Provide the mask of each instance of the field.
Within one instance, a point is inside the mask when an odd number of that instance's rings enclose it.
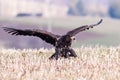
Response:
[[[111,47],[99,46],[98,45],[94,47],[86,46],[88,47],[82,46],[78,48],[74,48],[74,49],[78,56],[77,58],[73,58],[65,59],[62,58],[58,60],[50,60],[48,59],[51,54],[54,53],[54,49],[46,50],[48,49],[21,49],[23,50],[17,49],[8,49],[0,48],[0,80],[119,80],[120,78],[120,46],[115,47]]]
[[[14,27],[23,29],[28,28],[38,28],[48,30],[51,28],[46,26],[52,26],[52,29],[53,33],[58,34],[63,34],[70,30],[71,30],[82,25],[84,25],[94,23],[101,19],[100,17],[74,17],[54,18],[50,19],[46,18],[29,17],[27,18],[0,18],[0,76],[0,80],[119,80],[120,78],[120,34],[120,29],[119,24],[120,26],[120,20],[107,18],[103,18],[103,23],[101,24],[97,27],[88,31],[81,33],[80,33],[76,36],[77,40],[73,43],[72,47],[74,47],[74,49],[78,56],[77,58],[73,58],[65,59],[62,58],[56,61],[57,60],[49,60],[48,58],[54,53],[54,49],[45,49],[40,47],[44,47],[45,43],[42,43],[43,41],[37,38],[33,38],[33,41],[31,38],[27,37],[19,37],[11,36],[6,33],[1,29],[4,25],[8,27]],[[20,45],[19,47],[17,46]],[[102,45],[104,46],[99,46]],[[112,46],[114,47],[109,47]],[[16,49],[13,48],[15,47]],[[29,48],[31,49],[26,49]]]

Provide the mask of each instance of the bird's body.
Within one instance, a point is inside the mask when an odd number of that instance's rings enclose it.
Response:
[[[87,26],[89,25],[82,26],[70,31],[64,35],[62,36],[60,35],[56,35],[50,32],[49,32],[42,30],[36,29],[38,30],[30,30],[28,29],[24,30],[11,28],[3,27],[4,30],[9,33],[13,35],[17,35],[15,36],[19,35],[30,36],[35,36],[40,38],[50,44],[54,46],[55,48],[55,53],[49,58],[52,59],[54,58],[57,59],[60,57],[64,57],[67,58],[71,56],[72,57],[77,57],[77,56],[75,52],[71,47],[72,42],[75,38],[73,37],[80,32],[87,30],[90,28],[94,28],[92,27],[99,25],[102,21],[102,19],[96,24],[91,25]]]
[[[72,57],[77,57],[76,53],[74,51],[71,47],[72,42],[72,38],[68,35],[65,35],[63,36],[59,39],[57,41],[55,47],[55,53],[49,58],[52,59],[54,58],[57,59],[60,57],[62,57],[67,58],[71,56]]]

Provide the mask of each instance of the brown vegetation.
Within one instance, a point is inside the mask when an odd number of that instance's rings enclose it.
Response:
[[[25,49],[21,50],[11,49],[0,49],[0,80],[119,80],[120,78],[120,47],[109,47],[97,46],[93,48],[91,47],[85,47],[81,46],[83,47],[77,48],[75,50],[78,56],[78,58],[74,58],[64,59],[64,58],[56,60],[49,60],[48,57],[55,51],[52,49],[48,50],[44,49]]]

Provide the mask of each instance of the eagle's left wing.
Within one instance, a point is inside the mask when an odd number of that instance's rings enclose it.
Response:
[[[44,31],[45,30],[36,29],[32,30],[28,29],[24,30],[12,28],[3,27],[4,30],[12,35],[16,35],[17,37],[17,35],[30,36],[35,36],[40,38],[46,42],[51,44],[55,46],[57,39],[58,37],[59,39],[60,35],[56,35],[50,32]]]
[[[71,37],[76,35],[77,33],[87,30],[89,30],[89,28],[93,28],[93,27],[98,25],[104,20],[101,19],[97,24],[89,25],[82,26],[68,32],[67,35],[70,35]]]

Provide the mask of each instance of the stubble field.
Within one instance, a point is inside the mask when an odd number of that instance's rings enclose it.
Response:
[[[87,47],[82,46],[78,48],[74,48],[74,49],[78,56],[77,58],[72,58],[66,59],[62,58],[58,60],[49,60],[48,58],[54,53],[54,49],[46,50],[48,49],[21,49],[23,50],[17,49],[8,49],[0,48],[0,80],[119,80],[120,78],[120,46],[115,47],[111,47],[99,46],[91,47],[87,46]]]

